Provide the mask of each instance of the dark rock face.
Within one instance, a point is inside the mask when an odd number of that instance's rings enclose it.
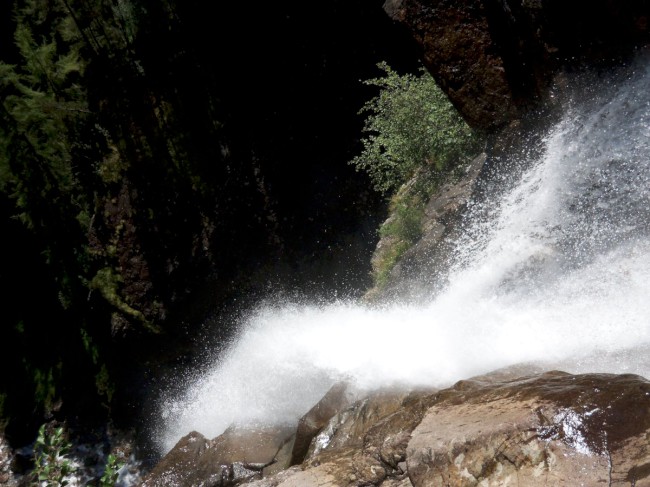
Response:
[[[160,476],[161,472],[175,472],[176,485],[249,485],[259,487],[361,486],[370,485],[389,487],[423,486],[524,485],[650,485],[650,444],[650,381],[635,375],[592,374],[574,375],[556,371],[517,376],[536,368],[521,366],[461,381],[445,390],[397,391],[377,391],[337,412],[313,439],[307,456],[301,464],[270,475],[262,474],[257,463],[247,463],[251,455],[263,455],[256,460],[272,462],[279,441],[272,442],[273,448],[265,449],[266,442],[244,441],[245,448],[217,439],[210,443],[195,432],[183,439],[156,468],[161,482],[172,477]],[[220,472],[210,477],[206,476],[208,462]],[[240,438],[257,438],[253,429]],[[186,461],[188,456],[199,457],[191,464]],[[271,434],[267,437],[281,438],[282,434]],[[142,485],[160,485],[149,481]]]
[[[497,126],[516,115],[516,111],[503,63],[490,34],[490,27],[483,2],[471,0],[443,1],[436,2],[396,2],[390,2],[386,9],[394,18],[408,25],[416,39],[423,49],[423,60],[439,84],[472,127],[488,127]]]
[[[423,50],[423,59],[427,67],[471,126],[491,130],[499,128],[545,100],[547,88],[558,71],[565,68],[572,69],[587,65],[604,67],[626,60],[638,47],[650,42],[648,23],[650,16],[650,2],[643,0],[620,2],[606,0],[562,2],[557,0],[388,0],[383,7],[390,16],[408,26]]]

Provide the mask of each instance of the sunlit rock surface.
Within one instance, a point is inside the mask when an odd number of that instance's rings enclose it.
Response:
[[[234,485],[250,478],[261,478],[263,469],[273,464],[278,454],[294,433],[294,429],[280,427],[258,428],[252,426],[248,428],[230,428],[211,442],[198,432],[192,432],[180,440],[175,446],[143,481],[142,486],[153,487],[172,486],[193,486],[202,485],[211,486]]]
[[[573,376],[558,371],[513,381],[488,385],[479,381],[466,383],[467,390],[460,390],[432,406],[412,434],[407,451],[408,472],[413,485],[441,486],[446,485],[601,485],[648,485],[646,466],[650,458],[650,451],[647,437],[650,432],[650,383],[638,376],[595,374]]]
[[[540,486],[545,485],[650,485],[650,382],[637,375],[592,374],[572,375],[558,370],[515,378],[517,374],[534,368],[519,366],[462,381],[447,389],[406,391],[392,390],[376,391],[346,407],[341,407],[312,439],[309,450],[301,464],[264,476],[263,468],[274,463],[291,435],[287,429],[238,431],[230,430],[211,442],[195,432],[182,439],[160,463],[142,485],[192,485],[221,486],[245,484],[258,487],[362,486],[371,485],[390,487],[501,485]]]

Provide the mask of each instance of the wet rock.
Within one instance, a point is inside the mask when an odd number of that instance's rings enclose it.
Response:
[[[269,485],[285,487],[310,486],[354,486],[377,485],[404,485],[405,470],[398,469],[397,464],[404,459],[410,431],[417,426],[427,408],[436,398],[435,391],[429,390],[407,392],[402,390],[383,390],[374,392],[332,417],[319,435],[314,438],[308,457],[302,465],[303,470],[277,483],[252,485]]]
[[[246,427],[231,427],[210,443],[210,448],[203,457],[208,462],[226,464],[239,462],[245,465],[256,466],[265,466],[271,463],[287,440],[294,433],[294,428],[289,426],[285,427],[273,427],[256,428]]]
[[[14,460],[14,455],[12,450],[0,430],[0,486],[13,487],[17,486],[19,480],[13,471],[12,467]]]
[[[296,433],[295,439],[290,462],[290,465],[296,465],[302,463],[309,450],[311,442],[314,438],[335,414],[347,407],[352,401],[353,396],[349,388],[349,385],[345,383],[339,383],[334,385],[318,403],[307,413],[300,419]]]
[[[262,473],[263,477],[269,477],[290,467],[291,465],[291,458],[295,440],[295,433],[291,437],[286,440],[284,444],[277,453],[271,464],[264,468],[263,467]]]
[[[534,364],[524,364],[460,381],[446,389],[405,392],[397,390],[376,391],[336,412],[312,440],[308,456],[302,464],[274,472],[262,468],[262,462],[278,460],[280,451],[288,452],[287,431],[277,434],[232,429],[211,443],[196,432],[184,438],[157,468],[157,482],[143,485],[189,485],[222,486],[243,484],[258,487],[298,487],[381,486],[385,487],[526,485],[531,487],[553,485],[650,485],[650,382],[640,376],[601,374],[572,375],[559,371],[538,373]]]
[[[142,487],[161,487],[164,485],[190,485],[191,479],[196,474],[195,467],[197,460],[209,446],[209,441],[204,436],[197,432],[193,431],[181,439],[177,443],[167,455],[162,459],[145,479],[142,483]]]
[[[362,448],[367,433],[378,421],[388,416],[400,408],[404,399],[409,393],[395,390],[381,390],[370,393],[368,396],[335,415],[312,441],[306,460],[308,461],[326,449],[355,448]]]
[[[650,433],[650,383],[639,376],[595,374],[575,376],[555,371],[525,379],[482,386],[477,380],[454,389],[447,397],[431,407],[413,433],[407,449],[407,462],[409,477],[415,486],[507,485],[514,482],[520,485],[609,485],[625,482],[650,482],[644,467],[650,460],[648,437]]]
[[[261,478],[263,469],[273,463],[278,453],[293,433],[293,428],[282,427],[270,428],[241,428],[231,427],[218,437],[209,441],[199,433],[193,432],[180,440],[145,479],[141,485],[145,487],[162,486],[209,486],[216,487],[236,485],[246,480]]]

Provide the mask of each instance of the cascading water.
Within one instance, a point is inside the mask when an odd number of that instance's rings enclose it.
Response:
[[[191,381],[184,396],[162,402],[161,450],[167,450],[192,429],[214,438],[232,423],[294,423],[337,381],[347,379],[361,389],[395,385],[410,387],[418,385],[445,386],[463,378],[521,362],[534,362],[572,372],[630,372],[650,377],[650,289],[650,68],[642,67],[622,84],[606,88],[610,93],[571,109],[546,137],[542,156],[530,165],[508,191],[473,205],[464,235],[457,241],[446,286],[426,304],[372,307],[346,302],[323,305],[288,304],[259,307],[243,322],[237,338],[206,372]]]

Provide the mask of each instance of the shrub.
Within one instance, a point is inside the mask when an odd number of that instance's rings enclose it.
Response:
[[[69,482],[68,477],[74,473],[75,469],[71,463],[66,457],[71,446],[65,435],[63,427],[54,428],[51,432],[47,432],[45,423],[39,429],[38,435],[34,446],[35,462],[34,474],[37,479],[39,484],[44,483],[49,487],[66,486]]]
[[[116,483],[118,479],[119,475],[119,470],[125,465],[119,462],[117,456],[113,454],[109,454],[106,463],[104,472],[99,482],[99,487],[113,487]]]
[[[381,88],[379,94],[364,105],[358,114],[367,114],[363,130],[366,135],[362,140],[363,148],[361,153],[349,162],[358,169],[367,172],[375,189],[385,194],[394,192],[420,168],[426,167],[434,176],[439,176],[455,162],[463,162],[475,143],[477,137],[460,116],[430,74],[422,68],[419,75],[408,74],[399,75],[384,62],[377,65],[385,73],[383,77],[366,80],[364,84]]]

